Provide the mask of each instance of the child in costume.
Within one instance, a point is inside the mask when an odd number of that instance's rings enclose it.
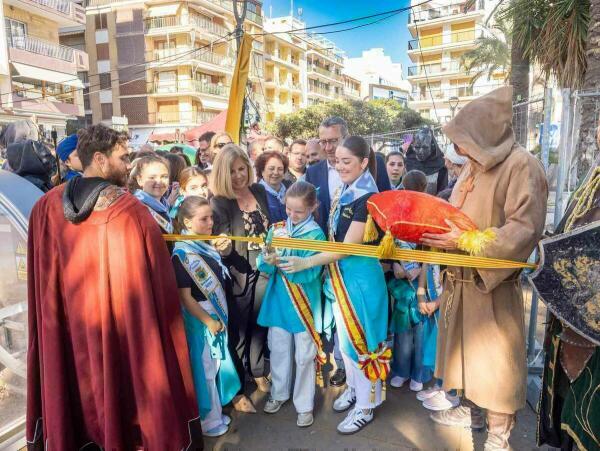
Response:
[[[279,265],[287,274],[322,265],[329,265],[324,290],[334,312],[342,356],[347,376],[347,389],[334,401],[333,408],[336,412],[349,411],[345,419],[340,422],[337,429],[340,434],[354,434],[373,421],[375,408],[385,399],[384,382],[388,375],[391,352],[386,343],[388,324],[388,295],[383,270],[378,260],[368,257],[337,254],[333,251],[304,258],[288,257]],[[357,244],[373,241],[365,237],[367,217],[367,200],[378,191],[373,175],[376,169],[375,154],[364,139],[358,136],[349,136],[336,149],[336,168],[344,185],[335,195],[329,222],[330,242]]]
[[[215,437],[225,434],[228,430],[231,419],[222,413],[222,406],[230,402],[236,395],[241,386],[234,362],[228,349],[227,335],[228,312],[225,287],[230,278],[229,272],[221,256],[225,254],[232,265],[235,258],[241,259],[232,248],[230,239],[224,238],[215,240],[214,247],[203,241],[179,241],[175,244],[173,252],[173,261],[178,285],[195,388],[199,407],[202,428],[204,436]],[[213,223],[211,206],[205,198],[192,196],[185,199],[180,206],[177,221],[182,227],[182,234],[211,234]]]
[[[287,275],[277,268],[278,257],[294,256],[307,257],[315,254],[315,252],[281,248],[274,252],[269,252],[269,246],[257,257],[257,266],[260,271],[270,276],[258,318],[258,324],[269,328],[268,335],[272,383],[270,395],[264,408],[265,412],[271,414],[278,412],[283,404],[290,398],[293,364],[292,355],[296,364],[296,372],[293,395],[293,402],[298,413],[297,424],[300,428],[312,425],[315,390],[315,378],[320,376],[320,365],[326,362],[319,334],[322,332],[321,265],[296,273]],[[325,240],[325,235],[312,216],[317,206],[317,195],[315,187],[307,182],[300,181],[293,184],[287,191],[285,198],[287,220],[275,224],[270,228],[267,238],[267,243],[273,238],[292,238],[314,240]]]
[[[168,215],[173,219],[176,219],[179,207],[185,198],[191,196],[200,196],[209,199],[208,178],[204,171],[196,167],[191,166],[182,170],[178,178],[179,194],[173,203]]]
[[[166,233],[173,233],[173,226],[171,218],[169,215],[169,205],[164,197],[169,187],[169,164],[167,160],[157,155],[148,155],[135,160],[133,169],[130,175],[130,184],[134,191],[133,193],[141,202],[147,206],[149,212],[161,228]]]

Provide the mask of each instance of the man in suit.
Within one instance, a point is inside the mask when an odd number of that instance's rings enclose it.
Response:
[[[319,127],[319,143],[325,154],[325,159],[307,168],[305,180],[317,188],[319,204],[316,220],[327,236],[328,234],[328,220],[332,202],[336,193],[343,185],[339,174],[335,168],[336,160],[335,154],[337,148],[349,134],[347,124],[343,118],[334,116],[323,120]],[[342,386],[345,382],[346,378],[343,360],[339,349],[337,335],[334,333],[334,358],[336,362],[337,370],[330,379],[330,384],[334,386]],[[384,159],[377,155],[377,175],[376,182],[380,192],[392,189],[386,170]]]

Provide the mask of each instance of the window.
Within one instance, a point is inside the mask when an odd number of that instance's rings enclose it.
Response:
[[[23,48],[25,44],[25,39],[27,35],[27,28],[25,23],[21,22],[11,19],[5,18],[5,25],[8,43],[9,47]]]
[[[103,74],[99,74],[100,86],[100,90],[110,89],[112,85],[111,80],[111,73],[101,73]]]
[[[102,117],[100,118],[103,120],[111,120],[113,115],[113,107],[112,103],[102,103],[101,106]]]
[[[107,29],[107,15],[106,13],[103,13],[95,15],[95,24],[96,30],[105,29]]]

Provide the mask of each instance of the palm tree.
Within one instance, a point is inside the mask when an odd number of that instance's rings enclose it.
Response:
[[[493,27],[497,32],[476,38],[477,47],[469,51],[462,55],[460,64],[468,73],[475,72],[471,80],[471,86],[483,76],[487,74],[487,79],[491,80],[494,74],[500,71],[506,74],[505,81],[510,77],[511,58],[510,41],[510,31],[506,26],[505,21],[499,20]]]

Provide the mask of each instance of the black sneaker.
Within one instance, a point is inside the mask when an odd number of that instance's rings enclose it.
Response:
[[[345,384],[346,380],[346,374],[344,369],[340,368],[338,368],[334,374],[330,378],[329,382],[331,386],[341,386]]]

